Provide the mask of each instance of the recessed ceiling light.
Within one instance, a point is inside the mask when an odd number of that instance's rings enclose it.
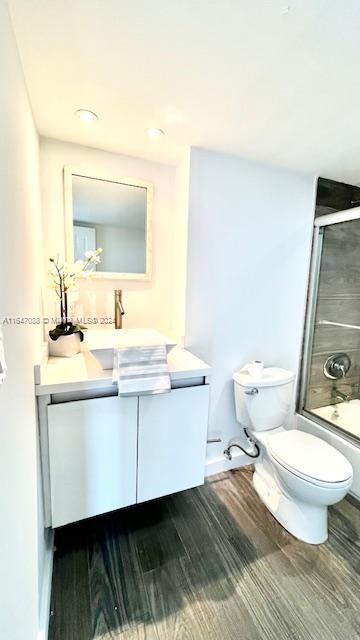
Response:
[[[160,137],[163,135],[165,135],[165,132],[161,129],[152,127],[147,129],[147,133],[149,137],[154,138]]]
[[[89,122],[93,121],[98,120],[98,115],[95,113],[89,110],[85,109],[78,109],[75,113],[76,116],[83,122]]]

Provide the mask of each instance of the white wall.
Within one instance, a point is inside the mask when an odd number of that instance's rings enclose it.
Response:
[[[97,315],[113,316],[113,289],[120,288],[124,289],[123,302],[126,313],[124,320],[124,328],[151,326],[165,333],[174,334],[172,311],[173,262],[174,246],[176,239],[174,230],[175,190],[175,167],[151,162],[136,158],[102,151],[49,139],[41,139],[41,174],[45,262],[50,254],[64,253],[63,166],[70,165],[115,176],[126,176],[135,180],[147,181],[154,185],[153,231],[153,276],[151,282],[96,280],[88,282],[80,281],[78,311],[85,317]],[[54,307],[49,306],[48,312],[53,313]]]
[[[222,437],[222,444],[208,446],[208,461],[221,455],[224,447],[232,437],[240,435],[241,431],[236,421],[233,394],[232,373],[250,360],[260,357],[269,365],[276,365],[298,371],[301,346],[314,212],[315,177],[270,168],[233,157],[193,148],[190,161],[189,223],[187,281],[186,346],[213,366],[209,435]]]
[[[190,149],[184,153],[184,154],[176,169],[175,194],[175,214],[173,231],[175,237],[173,253],[173,262],[172,277],[173,281],[171,306],[172,310],[172,324],[174,328],[174,334],[178,339],[179,344],[183,345],[185,338],[186,294],[187,255],[188,231],[189,186],[190,172]]]
[[[4,384],[0,386],[0,564],[1,568],[0,589],[0,637],[9,640],[34,640],[37,636],[41,585],[45,553],[45,540],[41,517],[42,507],[38,481],[37,438],[33,374],[33,365],[37,361],[41,342],[40,326],[4,324],[4,331],[8,374]],[[22,316],[39,317],[41,253],[41,232],[38,140],[33,122],[6,3],[0,0],[0,82],[1,107],[0,116],[0,317]]]

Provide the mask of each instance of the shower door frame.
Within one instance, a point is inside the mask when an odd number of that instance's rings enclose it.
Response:
[[[301,363],[298,392],[297,409],[298,413],[320,425],[335,432],[351,442],[360,446],[359,439],[343,430],[325,419],[318,416],[305,408],[305,402],[308,389],[311,371],[311,363],[315,325],[315,319],[317,304],[320,271],[322,254],[324,231],[327,226],[360,219],[360,206],[317,217],[314,221],[314,226],[307,299],[304,328],[304,332]]]

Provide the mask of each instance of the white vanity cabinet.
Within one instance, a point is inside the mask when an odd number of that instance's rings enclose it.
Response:
[[[208,417],[209,385],[198,386],[176,389],[167,394],[139,397],[138,458],[138,481],[137,502],[141,502],[200,485],[204,482],[207,425]]]
[[[51,507],[51,525],[56,527],[136,503],[137,445],[137,426],[138,397],[106,397],[94,399],[48,405],[48,434]]]
[[[45,518],[46,526],[57,527],[200,485],[204,482],[208,416],[210,367],[185,350],[181,349],[168,355],[172,389],[169,393],[126,397],[118,397],[112,381],[112,371],[103,370],[88,352],[78,354],[72,358],[49,358],[41,372],[41,366],[35,373],[38,408]]]

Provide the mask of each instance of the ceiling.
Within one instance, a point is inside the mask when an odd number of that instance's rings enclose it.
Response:
[[[360,183],[360,4],[358,0],[138,0],[8,0],[37,127],[42,135],[168,163],[177,163],[185,146],[192,145],[230,153],[258,161],[355,183]],[[72,115],[80,107],[91,109],[99,115],[98,123],[83,124]],[[145,129],[150,126],[161,127],[167,133],[161,139],[147,139]]]

